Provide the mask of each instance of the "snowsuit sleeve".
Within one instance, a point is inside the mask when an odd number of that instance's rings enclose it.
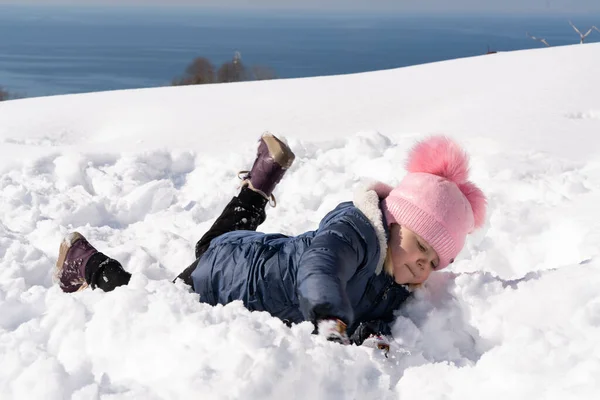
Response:
[[[297,279],[297,288],[300,304],[300,308],[306,320],[315,322],[322,318],[338,318],[350,326],[354,317],[352,308],[346,290],[347,283],[357,271],[366,265],[369,249],[373,253],[372,256],[379,257],[379,246],[372,227],[366,218],[358,210],[335,216],[328,221],[323,221],[316,236],[300,260]]]

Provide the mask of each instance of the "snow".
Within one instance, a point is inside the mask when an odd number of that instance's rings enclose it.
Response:
[[[393,399],[398,398],[459,399],[596,399],[600,394],[600,346],[596,343],[600,333],[600,160],[600,104],[599,43],[507,53],[355,75],[234,84],[120,91],[17,100],[0,103],[0,391],[2,399],[186,398]],[[170,281],[193,261],[194,244],[237,190],[237,172],[250,166],[259,134],[267,129],[284,136],[297,154],[297,160],[276,191],[277,204],[259,230],[294,234],[315,228],[320,218],[340,201],[350,200],[364,177],[396,184],[402,177],[406,151],[419,137],[442,132],[459,140],[471,154],[473,178],[490,197],[489,214],[484,228],[471,236],[454,265],[432,277],[398,313],[390,358],[373,349],[328,343],[313,335],[308,323],[289,328],[265,313],[250,313],[239,303],[214,307],[203,304],[184,286]],[[100,250],[121,261],[133,275],[131,283],[110,293],[88,290],[68,295],[52,284],[52,271],[63,236],[74,230],[81,232]]]

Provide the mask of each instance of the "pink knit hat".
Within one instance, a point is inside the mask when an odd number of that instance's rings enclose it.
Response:
[[[440,269],[448,266],[463,248],[467,234],[484,224],[487,202],[485,196],[479,188],[467,180],[469,170],[467,154],[452,140],[443,136],[435,136],[418,143],[410,152],[407,163],[407,174],[396,188],[380,186],[377,191],[384,199],[381,204],[388,224],[397,223],[415,232],[430,244],[440,257]]]

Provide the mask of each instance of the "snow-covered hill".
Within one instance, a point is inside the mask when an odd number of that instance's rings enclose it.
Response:
[[[492,55],[358,75],[220,85],[136,90],[18,100],[0,104],[0,399],[168,398],[289,399],[392,398],[459,399],[596,399],[600,394],[600,288],[600,73],[600,43]],[[490,211],[485,228],[471,238],[453,267],[433,275],[413,301],[402,309],[394,326],[395,348],[389,360],[373,350],[327,343],[311,335],[309,323],[289,328],[264,313],[250,313],[237,303],[222,307],[208,307],[171,279],[193,260],[193,246],[237,189],[236,171],[247,168],[253,158],[255,141],[265,129],[285,136],[297,154],[297,161],[276,191],[278,204],[260,230],[296,234],[314,228],[322,216],[339,202],[352,199],[353,190],[363,176],[398,184],[407,148],[417,139],[432,133],[446,133],[461,142],[472,155],[472,177],[490,197]],[[76,228],[102,251],[120,260],[134,275],[130,285],[111,292],[87,291],[67,296],[50,282],[61,236]]]

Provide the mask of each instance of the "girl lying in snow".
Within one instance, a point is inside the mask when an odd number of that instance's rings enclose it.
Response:
[[[287,323],[314,322],[316,333],[336,342],[362,344],[367,339],[369,345],[387,349],[393,313],[411,294],[411,287],[423,283],[432,272],[446,268],[463,248],[467,234],[482,224],[485,218],[486,200],[481,190],[468,181],[468,157],[458,145],[446,137],[434,137],[417,144],[410,153],[407,165],[408,172],[397,188],[378,183],[358,193],[354,201],[341,203],[324,217],[317,229],[294,237],[254,232],[266,218],[265,209],[275,187],[296,158],[288,146],[270,133],[260,138],[256,159],[251,170],[247,172],[239,195],[233,198],[210,229],[197,243],[195,249],[196,260],[178,276],[199,294],[201,301],[214,305],[241,300],[249,310],[266,311]],[[81,234],[75,232],[68,235],[61,243],[55,276],[63,292],[76,292],[89,286],[107,291],[128,283],[131,275],[123,269],[120,263],[97,251]]]

